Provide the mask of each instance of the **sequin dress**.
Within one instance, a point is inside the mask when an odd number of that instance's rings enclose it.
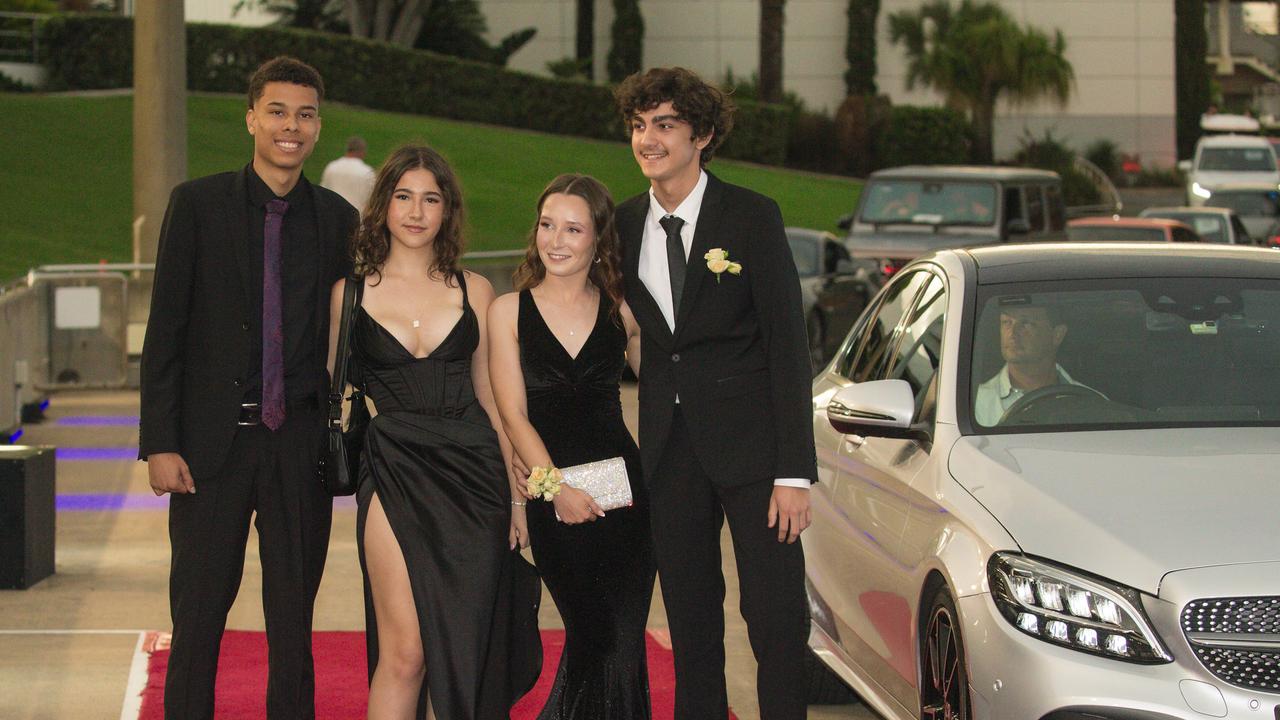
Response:
[[[521,365],[526,388],[528,416],[558,468],[620,456],[625,458],[635,503],[632,507],[612,510],[593,522],[571,525],[557,522],[551,502],[529,500],[527,512],[533,557],[565,624],[566,640],[553,688],[538,720],[647,720],[651,717],[644,635],[655,578],[648,515],[648,497],[642,481],[639,453],[621,414],[619,384],[625,361],[626,333],[611,316],[603,299],[592,331],[576,358],[569,355],[547,326],[529,290],[520,293],[518,326]]]
[[[363,539],[370,500],[376,492],[404,556],[421,631],[427,672],[420,718],[428,690],[436,717],[451,720],[507,720],[510,705],[532,686],[540,668],[541,654],[536,622],[539,588],[535,575],[525,578],[520,571],[528,565],[509,549],[510,491],[496,433],[474,393],[470,364],[479,340],[479,324],[467,298],[465,277],[457,275],[464,297],[463,314],[449,334],[427,358],[417,358],[361,308],[355,314],[353,353],[355,375],[378,410],[367,431],[358,488],[357,538],[365,586],[369,678],[378,664],[377,621],[370,594]]]

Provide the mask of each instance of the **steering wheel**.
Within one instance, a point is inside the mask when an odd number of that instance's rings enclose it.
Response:
[[[1073,398],[1084,400],[1098,400],[1107,401],[1106,397],[1097,391],[1084,385],[1068,384],[1053,384],[1036,389],[1025,394],[1013,403],[1005,412],[997,424],[1002,425],[1013,424],[1020,416],[1029,414],[1037,407],[1055,400]]]

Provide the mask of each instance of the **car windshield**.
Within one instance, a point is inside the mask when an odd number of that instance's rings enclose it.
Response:
[[[968,225],[987,226],[995,224],[996,190],[994,185],[989,183],[948,181],[885,180],[872,182],[867,188],[859,220],[865,223],[910,223],[932,225]]]
[[[1221,215],[1212,215],[1189,213],[1161,213],[1159,217],[1178,221],[1188,225],[1206,242],[1215,243],[1230,243],[1229,237],[1224,219]]]
[[[1269,172],[1275,170],[1275,160],[1271,151],[1264,147],[1206,147],[1201,150],[1198,168],[1201,171],[1228,171]]]
[[[1156,227],[1089,226],[1069,226],[1067,230],[1068,239],[1072,241],[1082,241],[1153,242],[1162,242],[1167,240],[1165,232],[1162,228]]]
[[[1145,278],[1117,280],[1074,280],[979,287],[976,323],[972,328],[971,413],[979,433],[1238,425],[1280,425],[1280,280],[1224,278]]]
[[[818,243],[812,239],[805,237],[789,236],[788,239],[799,277],[811,277],[819,274],[819,262]]]
[[[1280,217],[1280,194],[1275,190],[1240,191],[1230,190],[1216,192],[1205,202],[1209,205],[1231,209],[1239,216],[1253,216]]]

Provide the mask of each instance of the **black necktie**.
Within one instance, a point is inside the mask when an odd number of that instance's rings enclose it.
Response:
[[[681,229],[686,222],[682,219],[673,215],[667,215],[658,221],[666,232],[667,241],[666,245],[673,304],[673,315],[678,316],[684,283],[687,261],[681,236]]]

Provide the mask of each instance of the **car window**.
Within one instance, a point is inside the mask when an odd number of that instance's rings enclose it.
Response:
[[[904,379],[911,387],[916,403],[915,422],[932,421],[936,407],[936,388],[935,379],[942,356],[942,341],[947,300],[945,285],[939,276],[930,273],[928,283],[918,295],[898,338],[891,362],[884,369],[884,379]]]
[[[876,379],[884,366],[896,335],[895,331],[905,316],[920,288],[930,277],[929,272],[915,271],[909,274],[896,277],[884,291],[874,315],[861,324],[859,328],[860,337],[856,338],[846,349],[846,355],[837,365],[837,371],[844,377],[854,382],[860,382]]]
[[[1097,280],[1066,280],[978,287],[976,320],[972,330],[971,378],[961,379],[974,389],[972,410],[975,426],[991,432],[1021,432],[1138,427],[1203,427],[1219,425],[1280,425],[1280,279],[1153,277]]]
[[[789,235],[788,240],[799,277],[809,277],[819,274],[819,256],[818,243],[810,237],[795,235]]]
[[[1007,187],[1004,192],[1005,213],[1004,220],[1006,225],[1012,220],[1020,218],[1025,219],[1024,208],[1022,198],[1021,188],[1016,187]]]
[[[1221,216],[1197,215],[1187,215],[1179,217],[1173,217],[1169,219],[1175,219],[1190,225],[1203,241],[1215,243],[1229,243],[1229,238],[1226,226]]]
[[[1239,218],[1239,217],[1233,214],[1230,217],[1232,227],[1234,230],[1235,242],[1239,244],[1251,244],[1266,239],[1253,239]]]
[[[1201,242],[1201,237],[1189,229],[1181,227],[1174,227],[1172,230],[1172,240],[1175,242]]]
[[[870,183],[864,191],[864,200],[858,220],[864,223],[910,223],[932,225],[969,225],[988,226],[993,224],[995,216],[995,187],[989,183],[921,180],[878,180]]]
[[[1045,187],[1045,199],[1048,211],[1048,228],[1050,232],[1061,232],[1065,226],[1065,205],[1060,186],[1052,184]]]
[[[1167,240],[1164,230],[1158,227],[1145,228],[1141,227],[1095,226],[1069,226],[1067,230],[1068,239],[1072,241],[1097,242],[1163,242]]]
[[[1045,228],[1044,205],[1041,185],[1030,185],[1025,188],[1025,193],[1028,219],[1032,233],[1042,233]]]
[[[1257,147],[1206,147],[1201,149],[1197,171],[1224,171],[1269,172],[1275,170],[1275,159],[1269,148]]]

